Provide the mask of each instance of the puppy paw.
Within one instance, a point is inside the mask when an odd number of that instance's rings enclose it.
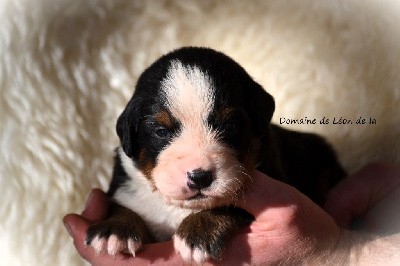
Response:
[[[220,260],[223,247],[227,240],[230,236],[231,232],[224,227],[223,225],[218,223],[218,219],[212,219],[213,217],[208,217],[200,215],[194,215],[186,218],[180,226],[173,237],[174,245],[175,249],[187,263],[193,262],[200,265],[210,258]],[[207,218],[211,218],[209,221],[203,221]]]
[[[136,228],[130,224],[118,221],[113,221],[107,220],[90,226],[88,230],[86,239],[85,244],[93,247],[97,254],[104,252],[112,256],[116,256],[118,254],[129,254],[135,256],[136,252],[141,248],[143,241],[142,233]]]
[[[232,236],[236,233],[238,229],[248,225],[253,220],[252,216],[242,209],[228,206],[224,207],[201,211],[197,213],[189,215],[183,220],[173,238],[175,250],[178,252],[187,263],[193,262],[197,264],[203,264],[207,259],[221,260],[223,248]]]

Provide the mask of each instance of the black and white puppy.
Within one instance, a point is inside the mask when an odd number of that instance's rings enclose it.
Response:
[[[252,217],[244,211],[234,207],[235,202],[241,195],[250,179],[249,170],[257,169],[275,178],[293,185],[319,204],[323,204],[325,193],[345,175],[332,150],[322,138],[312,134],[298,133],[286,130],[270,123],[275,107],[273,98],[247,74],[243,68],[229,57],[212,49],[188,47],[179,49],[163,56],[145,70],[138,80],[134,94],[117,122],[117,131],[122,146],[117,149],[113,177],[108,193],[113,201],[108,219],[93,225],[89,229],[86,242],[98,252],[107,252],[111,255],[122,253],[135,254],[144,243],[167,240],[173,237],[175,248],[187,262],[201,263],[209,258],[220,259],[224,245],[237,230],[251,222]]]

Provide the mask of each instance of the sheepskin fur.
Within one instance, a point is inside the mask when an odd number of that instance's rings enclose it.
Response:
[[[84,265],[62,224],[63,215],[70,212],[81,212],[91,187],[107,188],[112,168],[113,149],[119,144],[115,129],[116,120],[132,93],[137,77],[145,67],[162,54],[184,45],[207,46],[225,52],[245,67],[251,75],[275,97],[277,109],[273,120],[279,123],[280,118],[296,119],[307,117],[318,122],[314,125],[285,125],[290,128],[321,133],[334,145],[345,168],[350,172],[373,160],[400,162],[400,30],[400,3],[395,0],[348,0],[326,1],[315,0],[245,1],[164,1],[89,0],[84,1],[62,0],[0,0],[0,265]],[[332,119],[341,117],[353,120],[351,125],[332,124]],[[366,118],[366,125],[355,124],[357,117]],[[323,117],[331,119],[329,124],[318,124]],[[376,124],[369,124],[370,117],[376,120]]]

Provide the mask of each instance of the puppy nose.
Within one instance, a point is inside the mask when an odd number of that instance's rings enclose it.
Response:
[[[197,169],[190,172],[187,172],[187,177],[188,175],[189,180],[187,183],[188,187],[193,190],[197,190],[206,188],[210,186],[213,180],[213,172],[211,171],[206,171],[201,169]]]

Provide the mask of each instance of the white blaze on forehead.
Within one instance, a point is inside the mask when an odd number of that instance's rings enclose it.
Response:
[[[229,148],[219,139],[218,132],[209,126],[207,120],[214,107],[215,95],[215,85],[209,75],[196,66],[186,66],[177,60],[172,62],[167,74],[161,85],[164,94],[167,107],[172,115],[178,120],[181,125],[179,134],[160,152],[157,158],[157,163],[151,173],[156,188],[170,203],[191,208],[208,208],[215,205],[231,202],[237,191],[242,187],[245,177],[236,171],[240,165],[233,150]],[[188,188],[188,173],[197,169],[213,171],[214,182],[201,192],[207,196],[203,201],[190,201],[191,197],[196,195],[197,191]]]
[[[176,60],[172,61],[166,77],[162,82],[162,88],[166,97],[168,107],[172,114],[182,123],[192,121],[202,122],[205,123],[213,107],[214,99],[214,86],[212,80],[208,74],[202,71],[197,66],[184,66],[180,61]]]

